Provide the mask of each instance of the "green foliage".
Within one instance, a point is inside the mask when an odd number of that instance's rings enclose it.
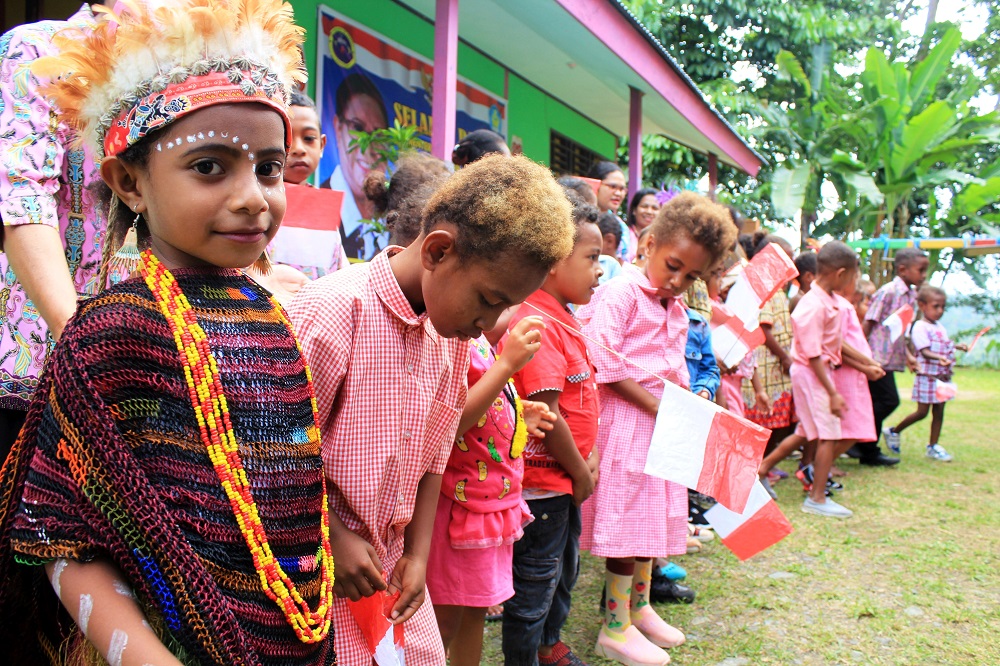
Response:
[[[387,169],[398,161],[401,154],[421,148],[423,143],[419,136],[419,131],[417,127],[412,125],[401,125],[397,119],[393,126],[388,128],[380,128],[370,132],[352,130],[348,151],[365,153],[371,150],[376,156],[376,160],[372,165],[372,169]],[[362,220],[381,234],[386,230],[386,226],[382,220]]]
[[[372,166],[377,169],[380,165],[386,167],[397,162],[401,153],[411,150],[415,150],[422,145],[419,136],[419,129],[412,125],[401,125],[397,119],[393,126],[388,128],[380,128],[371,132],[357,131],[352,130],[348,151],[365,153],[372,149],[378,158]]]

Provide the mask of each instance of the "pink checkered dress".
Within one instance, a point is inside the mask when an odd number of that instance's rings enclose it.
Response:
[[[388,576],[403,552],[405,527],[411,522],[418,484],[425,474],[443,474],[465,400],[469,359],[468,342],[444,339],[434,330],[426,315],[416,315],[396,280],[387,259],[402,248],[389,248],[367,264],[355,265],[305,285],[288,309],[313,373],[323,440],[322,454],[329,485],[330,504],[345,525],[372,544]],[[406,659],[408,666],[437,666],[446,662],[431,603],[425,603],[405,625]],[[343,599],[336,599],[334,608],[335,646],[341,664],[371,664],[364,639]]]
[[[686,488],[648,475],[643,472],[656,418],[639,410],[608,387],[610,383],[632,378],[657,397],[663,394],[663,383],[635,366],[627,363],[597,345],[587,342],[597,370],[597,380],[600,387],[600,422],[597,440],[601,458],[600,479],[594,494],[583,506],[583,530],[580,546],[601,557],[653,557],[683,554],[686,550],[688,504]],[[590,303],[579,312],[587,336],[625,356],[644,368],[685,387],[689,380],[685,358],[688,318],[681,300],[661,301],[643,273],[627,264],[621,276],[601,286]]]

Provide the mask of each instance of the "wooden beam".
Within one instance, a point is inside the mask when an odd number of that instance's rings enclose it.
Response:
[[[643,92],[631,86],[630,91],[629,138],[629,193],[625,203],[627,207],[636,192],[642,187],[642,102]]]
[[[456,116],[457,112],[456,97],[457,72],[458,20],[458,0],[436,0],[434,65],[432,98],[432,124],[431,151],[434,156],[445,161],[450,161],[456,137]]]

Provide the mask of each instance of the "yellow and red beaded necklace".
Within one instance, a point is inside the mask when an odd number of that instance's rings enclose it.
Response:
[[[318,643],[327,636],[331,623],[334,574],[334,565],[329,536],[329,519],[325,475],[321,511],[321,542],[316,555],[320,565],[321,578],[319,607],[312,611],[272,552],[239,453],[217,364],[206,334],[172,273],[147,249],[141,256],[140,271],[170,326],[179,352],[202,440],[232,507],[238,524],[252,555],[263,590],[280,608],[302,643]],[[318,411],[310,369],[303,358],[314,420],[312,437],[319,438]],[[283,310],[272,297],[271,301],[278,318],[288,329],[301,355],[302,349]]]

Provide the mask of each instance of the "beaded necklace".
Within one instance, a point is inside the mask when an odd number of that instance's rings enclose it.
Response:
[[[317,610],[311,610],[272,552],[241,459],[217,365],[205,332],[198,322],[194,311],[173,275],[150,251],[146,250],[141,255],[140,270],[171,330],[179,352],[202,440],[232,507],[239,527],[250,550],[263,591],[278,605],[302,643],[317,643],[325,639],[331,626],[334,565],[330,542],[326,483],[324,474],[321,513],[321,542],[316,555],[321,570],[320,601]],[[314,437],[319,438],[318,409],[310,370],[303,358],[314,420]],[[277,318],[286,326],[301,356],[302,349],[283,310],[272,296],[271,301]]]

